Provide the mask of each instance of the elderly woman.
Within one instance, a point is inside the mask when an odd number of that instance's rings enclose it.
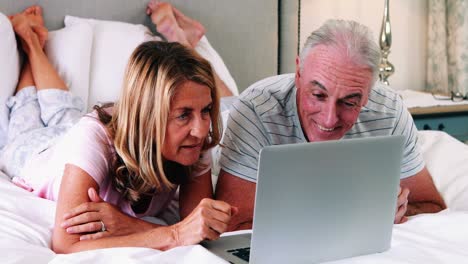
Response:
[[[20,170],[12,172],[16,182],[40,197],[57,201],[56,218],[51,247],[59,254],[106,247],[133,246],[167,249],[177,246],[194,244],[206,239],[217,239],[225,230],[235,209],[225,202],[212,200],[211,161],[209,149],[219,143],[221,132],[219,121],[219,97],[212,69],[209,63],[190,49],[178,43],[148,42],[139,46],[131,56],[126,70],[121,97],[115,105],[106,105],[83,117],[64,135],[43,145],[26,158],[15,154],[17,150],[7,146],[4,153],[4,164],[21,164]],[[30,62],[24,68],[16,95],[12,99],[10,134],[12,144],[19,140],[24,144],[28,143],[23,136],[45,129],[65,131],[80,117],[79,105],[48,61],[42,49],[48,32],[43,25],[40,8],[34,7],[10,18]],[[141,220],[141,216],[156,216],[165,210],[180,185],[180,209],[182,221],[170,226],[161,226]],[[28,127],[15,130],[26,116],[35,115],[36,122]],[[89,239],[80,232],[96,232],[101,239]],[[105,219],[113,219],[113,224]],[[102,203],[89,203],[98,200]]]

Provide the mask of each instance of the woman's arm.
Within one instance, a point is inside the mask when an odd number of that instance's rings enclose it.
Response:
[[[204,198],[213,198],[213,190],[211,176],[211,169],[209,171],[199,176],[193,178],[188,182],[180,186],[179,199],[179,210],[181,219],[185,219],[193,210],[200,202]]]
[[[52,249],[57,253],[69,253],[100,248],[119,247],[146,247],[155,249],[166,250],[177,246],[188,245],[192,245],[206,239],[213,240],[217,239],[221,233],[225,232],[231,217],[231,206],[225,202],[208,199],[202,199],[197,206],[183,221],[171,226],[152,228],[143,232],[131,233],[127,235],[117,236],[110,236],[99,239],[91,240],[80,240],[80,235],[67,233],[65,228],[59,227],[63,221],[64,214],[82,203],[89,202],[89,198],[87,192],[90,188],[98,188],[97,184],[90,175],[78,167],[67,164],[61,184],[60,189],[56,212],[56,220],[53,233],[52,242]]]
[[[123,246],[134,246],[149,247],[157,249],[166,249],[171,248],[177,245],[177,238],[173,228],[168,227],[152,228],[146,231],[117,237],[113,236],[95,240],[80,240],[80,234],[67,233],[66,229],[61,227],[63,220],[64,214],[82,203],[89,202],[88,193],[88,188],[93,188],[98,189],[98,186],[92,177],[83,170],[73,165],[67,164],[61,184],[57,203],[55,224],[53,232],[52,243],[52,249],[57,253],[68,253],[92,249]]]
[[[126,215],[113,205],[104,201],[99,197],[94,188],[88,189],[88,197],[89,201],[83,203],[67,212],[62,219],[62,228],[66,229],[67,233],[81,234],[80,240],[92,239],[96,239],[108,236],[116,236],[125,235],[137,232],[146,231],[159,226],[159,225]],[[181,186],[179,198],[179,208],[181,219],[187,217],[200,202],[204,198],[213,198],[213,193],[211,177],[211,172],[209,171],[204,174],[194,178],[189,182]],[[107,232],[98,232],[101,228],[100,220],[104,222]]]
[[[61,227],[65,229],[67,233],[80,234],[80,240],[97,239],[109,236],[118,236],[145,231],[147,231],[160,226],[123,213],[119,208],[103,200],[94,188],[88,188],[88,195],[90,202],[85,202],[74,208],[63,216]],[[100,232],[102,227],[100,220],[104,223],[107,232]]]

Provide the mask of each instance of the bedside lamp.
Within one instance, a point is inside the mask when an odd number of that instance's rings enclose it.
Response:
[[[384,13],[382,24],[379,41],[380,46],[382,55],[380,64],[379,65],[379,74],[380,80],[387,85],[389,85],[388,80],[389,76],[393,74],[395,70],[393,65],[388,61],[388,56],[390,52],[391,42],[392,42],[391,29],[389,13],[389,0],[385,0]]]

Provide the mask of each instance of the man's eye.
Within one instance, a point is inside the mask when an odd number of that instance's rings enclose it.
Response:
[[[355,102],[353,102],[343,101],[343,104],[348,107],[356,107],[358,104]]]
[[[323,94],[313,94],[314,97],[320,100],[322,100],[326,98],[327,97]]]

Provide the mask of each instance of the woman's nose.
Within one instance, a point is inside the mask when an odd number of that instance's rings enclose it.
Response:
[[[200,117],[195,119],[191,130],[191,135],[198,138],[203,138],[207,136],[210,124],[209,120],[207,121]]]

